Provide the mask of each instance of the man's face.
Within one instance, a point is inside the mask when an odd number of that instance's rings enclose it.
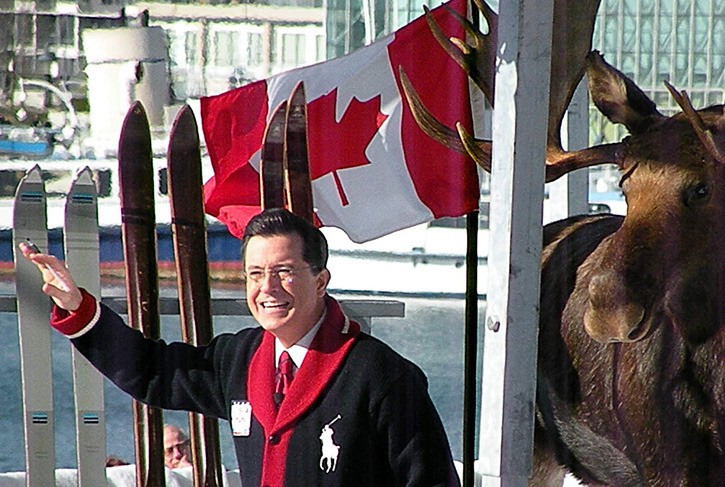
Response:
[[[165,463],[167,467],[171,469],[183,467],[191,466],[191,462],[189,445],[189,441],[180,438],[177,431],[171,430],[165,430],[164,435],[164,447]]]
[[[262,327],[277,336],[285,346],[289,347],[305,335],[315,324],[324,310],[324,297],[329,279],[329,272],[325,269],[316,275],[303,259],[303,249],[302,238],[296,234],[291,235],[259,236],[251,237],[247,243],[245,257],[245,272],[247,276],[246,291],[248,305],[254,317]]]

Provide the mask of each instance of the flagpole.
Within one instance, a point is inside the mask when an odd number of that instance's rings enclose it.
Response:
[[[474,486],[475,435],[476,429],[476,404],[477,376],[476,372],[478,337],[478,220],[478,211],[474,211],[466,215],[467,244],[466,255],[466,274],[464,342],[464,378],[463,423],[463,487]]]
[[[479,210],[467,214],[466,219],[467,240],[466,257],[466,279],[464,329],[464,388],[463,411],[463,436],[462,440],[463,458],[462,486],[467,487],[475,485],[475,471],[474,467],[477,424],[476,406],[477,402],[477,373],[478,321],[478,240]],[[479,11],[473,0],[469,0],[468,9],[472,25],[479,25]]]

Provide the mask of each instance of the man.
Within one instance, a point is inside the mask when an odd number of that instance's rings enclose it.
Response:
[[[56,303],[50,320],[53,327],[72,338],[73,345],[113,382],[136,399],[159,408],[187,410],[230,420],[243,486],[442,486],[459,485],[445,432],[427,391],[427,380],[421,370],[375,338],[360,331],[360,326],[345,316],[336,300],[328,295],[327,243],[322,233],[307,221],[282,209],[263,211],[248,223],[241,243],[248,306],[261,327],[216,336],[207,346],[197,347],[186,344],[149,340],[123,323],[121,318],[85,291],[78,288],[61,262],[21,244],[24,255],[38,266],[46,280],[43,289]],[[57,275],[45,268],[47,263]]]
[[[163,436],[165,465],[170,469],[183,468],[192,466],[189,444],[189,439],[185,433],[177,426],[172,424],[165,424],[164,429]]]

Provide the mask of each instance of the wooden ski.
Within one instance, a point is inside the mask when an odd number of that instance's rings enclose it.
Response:
[[[43,279],[36,266],[24,258],[18,248],[18,243],[30,240],[46,253],[48,246],[46,201],[45,189],[40,169],[37,165],[28,171],[17,187],[14,206],[13,245],[15,260],[17,307],[17,318],[19,331],[26,462],[26,486],[55,486],[55,448],[51,348],[51,330],[49,323],[50,299],[42,293]]]
[[[285,195],[284,166],[284,145],[287,102],[283,102],[274,111],[264,135],[260,166],[261,182],[261,205],[263,209],[286,207]]]
[[[314,222],[314,211],[308,158],[306,100],[303,82],[298,82],[288,100],[279,105],[273,114],[264,135],[260,170],[261,174],[261,200],[262,208],[286,208],[309,221]]]
[[[206,344],[212,339],[213,333],[206,234],[206,222],[203,203],[203,184],[198,129],[192,109],[187,105],[180,110],[172,127],[167,155],[167,164],[173,236],[182,332],[182,340],[197,346]],[[223,485],[218,423],[216,419],[190,412],[189,419],[194,482],[194,486],[219,487]]]
[[[129,109],[122,127],[118,151],[122,222],[122,234],[124,249],[129,326],[142,331],[146,337],[157,339],[160,335],[159,297],[155,219],[154,181],[151,138],[147,115],[141,103],[137,101]],[[165,485],[163,450],[163,426],[162,411],[133,400],[137,487],[156,487]]]
[[[308,156],[306,97],[303,83],[300,81],[295,87],[289,99],[285,122],[284,159],[284,175],[287,206],[290,211],[312,222],[314,221],[314,210]]]
[[[79,487],[90,487],[105,485],[106,479],[105,461],[106,457],[105,415],[104,400],[103,377],[75,348],[71,346],[76,420],[76,444]],[[99,247],[97,193],[92,171],[86,166],[75,178],[67,196],[65,207],[64,234],[65,261],[77,284],[96,296],[100,296]]]

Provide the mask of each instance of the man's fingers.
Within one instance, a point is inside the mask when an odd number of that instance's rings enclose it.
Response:
[[[23,256],[35,264],[41,272],[44,282],[42,290],[54,300],[59,307],[71,311],[75,310],[80,304],[82,297],[80,291],[74,282],[70,274],[62,261],[55,256],[35,251],[38,249],[32,246],[22,242],[18,245],[23,254]]]

